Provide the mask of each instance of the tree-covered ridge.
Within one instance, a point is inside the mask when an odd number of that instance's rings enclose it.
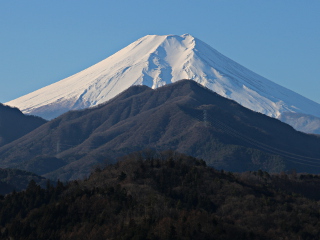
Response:
[[[44,187],[46,184],[46,179],[33,173],[21,170],[15,169],[4,169],[0,168],[0,194],[3,195],[7,194],[13,191],[18,191],[25,190],[27,187],[30,181],[33,180],[39,185]]]
[[[19,109],[4,105],[0,103],[0,146],[7,144],[23,136],[28,133],[47,122],[47,121],[39,117],[33,116],[24,115]]]
[[[312,175],[283,174],[273,175],[261,171],[238,174],[216,170],[206,166],[204,161],[172,152],[157,154],[150,152],[141,152],[126,156],[123,160],[104,169],[97,168],[88,179],[81,181],[73,181],[66,184],[59,182],[55,187],[49,183],[45,189],[40,188],[34,181],[30,182],[26,191],[13,193],[0,199],[0,209],[1,239],[162,239],[302,239],[319,239],[320,216],[318,201],[313,199],[320,196],[309,196],[301,190],[313,185],[319,185],[319,177]]]
[[[45,124],[19,139],[0,148],[0,167],[7,168],[17,168],[36,173],[50,179],[66,181],[78,179],[89,176],[91,167],[104,161],[115,162],[117,157],[125,155],[133,151],[139,151],[146,148],[151,148],[160,151],[170,149],[205,160],[207,164],[216,168],[234,172],[255,171],[260,169],[270,172],[279,172],[294,169],[298,172],[305,172],[317,174],[320,172],[320,137],[295,131],[292,127],[277,120],[252,111],[201,86],[193,81],[184,80],[153,90],[145,86],[133,86],[106,103],[93,108],[69,112]]]

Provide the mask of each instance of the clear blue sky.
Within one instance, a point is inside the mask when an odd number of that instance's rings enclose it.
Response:
[[[275,82],[315,101],[320,103],[320,0],[312,0],[201,0],[163,0],[159,1],[149,0],[89,0],[57,0],[53,1],[33,0],[23,1],[19,0],[0,0],[0,102],[6,102],[50,84],[76,73],[102,60],[141,37],[150,34],[164,35],[189,33],[205,42],[223,54],[255,72]]]

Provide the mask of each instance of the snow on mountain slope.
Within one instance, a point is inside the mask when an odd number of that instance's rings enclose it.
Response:
[[[200,40],[188,34],[180,36],[174,35],[148,35],[139,39],[106,59],[74,75],[26,95],[6,103],[8,105],[20,108],[24,113],[36,115],[49,119],[53,118],[69,110],[86,108],[100,104],[112,98],[132,85],[145,85],[155,88],[183,79],[191,79],[205,86],[223,96],[234,100],[246,107],[273,117],[279,118],[281,113],[292,112],[320,117],[320,105],[300,95],[256,74],[221,54]]]

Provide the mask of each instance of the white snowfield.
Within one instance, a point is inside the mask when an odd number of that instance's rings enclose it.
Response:
[[[107,101],[133,85],[146,85],[154,89],[163,85],[183,79],[191,79],[201,84],[223,96],[233,100],[248,108],[275,118],[280,118],[282,113],[295,113],[311,115],[320,118],[320,104],[306,98],[267,79],[251,71],[223,55],[202,41],[188,34],[180,36],[174,35],[148,35],[139,39],[106,59],[72,76],[6,103],[8,105],[17,107],[25,113],[40,116],[47,119],[52,119],[67,111],[95,106]]]

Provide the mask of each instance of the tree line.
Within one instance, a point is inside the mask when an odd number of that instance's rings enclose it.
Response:
[[[159,154],[148,152],[140,152],[129,154],[116,164],[96,169],[87,179],[63,183],[59,181],[55,184],[48,182],[44,189],[31,180],[26,190],[9,194],[0,198],[0,239],[142,239],[158,240],[167,239],[301,239],[319,239],[320,220],[318,196],[309,192],[315,191],[311,186],[317,187],[320,181],[317,175],[289,173],[272,174],[262,171],[239,173],[226,172],[208,167],[204,161],[178,153],[169,151]]]

